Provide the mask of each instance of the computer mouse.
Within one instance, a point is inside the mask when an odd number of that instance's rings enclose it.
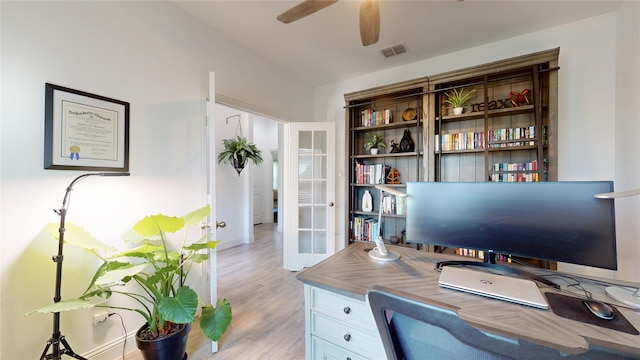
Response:
[[[612,307],[605,303],[599,301],[593,300],[584,300],[583,302],[589,311],[599,318],[606,320],[610,320],[614,319],[615,315]]]

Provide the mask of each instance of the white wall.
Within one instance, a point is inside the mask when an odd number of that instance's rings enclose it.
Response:
[[[559,94],[559,180],[614,180],[618,189],[640,187],[637,140],[639,136],[637,98],[638,82],[638,2],[627,2],[619,11],[497,42],[425,60],[408,65],[316,88],[315,121],[334,121],[339,135],[337,154],[345,154],[345,122],[343,94],[374,87],[549,49],[560,47]],[[596,275],[640,281],[640,268],[637,262],[640,233],[637,220],[632,226],[630,220],[640,218],[636,197],[634,205],[618,213],[618,238],[619,272],[598,271]],[[337,221],[336,248],[345,246],[346,214],[347,165],[343,156],[337,159]],[[622,114],[616,106],[623,102],[628,105]],[[586,272],[585,268],[570,268],[575,271]]]
[[[273,164],[274,159],[271,150],[278,151],[278,121],[255,115],[253,118],[254,134],[259,134],[262,136],[256,137],[255,142],[259,149],[261,149],[264,162],[259,168],[259,172],[255,175],[262,177],[262,184],[263,190],[261,196],[262,196],[261,223],[270,223],[274,222],[273,217]]]
[[[313,104],[313,90],[276,66],[256,58],[255,54],[192,19],[165,2],[13,2],[1,1],[1,46],[0,193],[0,359],[37,359],[51,336],[52,317],[47,315],[23,316],[30,310],[52,302],[55,264],[50,260],[57,250],[56,243],[43,233],[44,225],[59,220],[52,210],[60,207],[65,190],[71,180],[84,171],[43,170],[44,102],[44,83],[48,82],[131,102],[130,178],[89,178],[75,185],[67,221],[82,225],[101,241],[120,245],[120,237],[140,216],[160,212],[180,216],[201,205],[204,174],[203,151],[204,95],[208,87],[208,71],[216,71],[218,94],[254,105],[263,111],[293,121],[305,118]],[[91,310],[62,314],[61,330],[76,352],[97,360],[117,358],[121,352],[122,329],[116,317],[100,327],[93,327]],[[67,245],[63,266],[63,299],[82,293],[97,265],[93,258]],[[131,334],[142,324],[142,317],[124,314],[127,331]],[[253,79],[250,87],[237,81],[240,77]]]

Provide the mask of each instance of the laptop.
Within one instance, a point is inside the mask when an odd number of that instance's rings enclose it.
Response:
[[[548,309],[549,307],[545,299],[534,281],[485,272],[470,269],[451,266],[444,266],[441,270],[439,281],[441,287],[462,291],[501,300],[529,306],[542,309]]]

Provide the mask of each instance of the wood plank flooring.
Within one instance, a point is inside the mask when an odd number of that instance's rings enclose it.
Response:
[[[255,242],[234,247],[218,252],[218,297],[228,299],[232,306],[233,318],[229,328],[219,343],[219,351],[212,355],[210,341],[203,336],[197,324],[193,326],[189,337],[187,353],[190,360],[290,360],[304,359],[305,353],[304,326],[304,307],[303,284],[295,278],[296,273],[283,269],[283,246],[281,234],[274,231],[275,223],[256,225],[255,230]],[[140,352],[136,350],[125,358],[131,360],[141,359]]]

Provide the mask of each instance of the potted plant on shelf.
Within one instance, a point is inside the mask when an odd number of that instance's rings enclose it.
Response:
[[[230,163],[236,170],[239,176],[246,164],[247,160],[251,160],[256,165],[260,165],[263,160],[261,156],[261,152],[254,143],[248,142],[247,138],[238,135],[237,138],[223,139],[224,150],[218,155],[218,163]]]
[[[206,206],[181,217],[169,216],[161,214],[147,216],[135,223],[133,229],[123,235],[125,241],[134,244],[134,248],[120,252],[99,242],[81,227],[68,224],[65,233],[65,242],[86,249],[100,258],[103,262],[94,275],[87,289],[79,298],[61,301],[34,311],[41,313],[50,313],[95,307],[132,311],[142,315],[146,322],[136,333],[137,344],[145,359],[180,359],[184,357],[190,324],[196,320],[197,309],[201,306],[200,326],[207,337],[214,341],[218,341],[228,328],[232,317],[231,306],[225,298],[217,300],[216,305],[200,303],[197,293],[184,283],[193,265],[208,260],[208,254],[201,252],[216,248],[218,241],[209,240],[207,235],[187,245],[187,234],[189,229],[195,227],[199,229],[199,224],[210,214],[210,208]],[[116,294],[131,299],[136,307],[95,303],[96,298],[107,299]],[[174,251],[167,234],[184,231],[184,238]],[[54,237],[59,237],[57,224],[49,224],[47,230]],[[101,251],[106,251],[108,255],[102,255]],[[137,286],[138,291],[130,286]]]
[[[365,150],[370,151],[372,155],[378,154],[378,149],[381,148],[386,148],[386,146],[384,142],[384,136],[381,134],[376,133],[370,136],[369,136],[364,145]]]
[[[445,94],[445,98],[443,102],[448,105],[452,108],[455,115],[460,115],[463,111],[466,104],[472,99],[475,92],[475,89],[460,88],[459,90],[453,89]]]

